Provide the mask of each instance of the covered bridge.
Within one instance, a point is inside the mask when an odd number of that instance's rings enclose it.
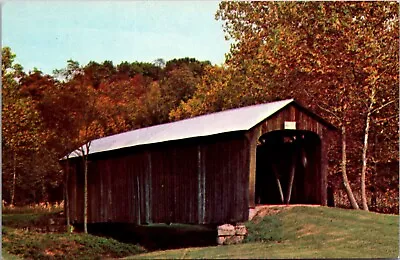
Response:
[[[139,224],[152,223],[171,223],[216,224],[244,222],[249,218],[249,210],[259,204],[327,204],[327,150],[328,134],[334,127],[293,100],[289,99],[270,103],[251,106],[219,112],[170,123],[135,130],[98,139],[92,141],[89,152],[88,185],[88,223],[102,223],[106,222]],[[73,152],[70,160],[68,190],[70,215],[72,223],[83,223],[84,185],[83,160]]]

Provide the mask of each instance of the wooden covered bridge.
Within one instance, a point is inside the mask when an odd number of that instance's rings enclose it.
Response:
[[[327,204],[327,150],[328,134],[334,127],[293,100],[285,100],[224,111],[170,123],[135,130],[98,139],[92,141],[89,153],[88,184],[88,223],[130,223],[134,224],[159,223],[216,224],[244,222],[248,220],[250,210],[258,204]],[[72,155],[69,160],[70,164],[68,189],[70,214],[72,223],[83,223],[84,185],[83,163],[80,157]]]

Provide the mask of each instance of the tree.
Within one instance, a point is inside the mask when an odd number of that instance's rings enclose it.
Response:
[[[191,98],[195,92],[208,63],[206,62],[200,62],[193,58],[186,58],[182,59],[175,59],[167,62],[163,73],[164,77],[162,80],[149,84],[144,94],[138,99],[136,107],[138,114],[137,118],[138,119],[140,127],[169,122],[175,118],[170,113],[176,109],[181,102],[185,102]]]
[[[162,69],[164,69],[166,64],[164,59],[160,58],[159,58],[153,61],[153,63],[154,65]]]
[[[394,105],[399,101],[395,93],[390,93],[390,89],[397,88],[398,82],[397,72],[398,68],[398,60],[399,58],[398,49],[394,43],[398,38],[398,16],[393,15],[393,11],[389,8],[379,8],[372,11],[379,13],[372,16],[370,15],[353,18],[355,22],[362,23],[361,30],[358,41],[367,42],[359,52],[364,56],[371,60],[371,65],[362,69],[366,74],[364,90],[365,98],[367,109],[365,117],[365,126],[362,151],[361,185],[362,205],[364,210],[368,210],[366,190],[367,154],[369,144],[370,126],[372,117],[381,110]],[[396,112],[391,115],[396,115]]]
[[[20,64],[14,62],[16,55],[16,54],[12,52],[11,48],[7,46],[6,46],[2,48],[2,55],[1,53],[2,61],[2,79],[5,80],[10,80],[11,78],[15,78],[17,79],[22,76],[24,75],[23,68]]]
[[[186,58],[174,59],[170,60],[166,62],[164,71],[167,73],[174,70],[179,68],[186,67],[196,76],[200,76],[204,73],[203,72],[206,67],[211,65],[211,61],[198,61],[198,60],[194,58],[184,57]]]
[[[2,94],[3,98],[2,115],[2,125],[3,147],[5,153],[9,149],[13,155],[12,159],[13,163],[12,174],[11,201],[10,202],[12,206],[15,201],[15,194],[17,182],[19,177],[17,172],[18,164],[17,166],[19,154],[28,150],[36,152],[41,144],[41,122],[37,112],[33,107],[33,102],[28,98],[23,98],[13,99],[5,89],[6,87],[3,83],[3,89]],[[6,176],[6,171],[2,173]]]
[[[87,233],[88,207],[88,159],[90,151],[91,140],[104,136],[103,128],[101,125],[101,119],[99,119],[99,115],[102,115],[102,112],[98,110],[96,106],[97,97],[97,92],[90,86],[82,86],[82,85],[78,87],[81,104],[81,106],[77,107],[76,120],[77,125],[76,126],[79,131],[78,135],[76,137],[78,142],[84,144],[79,148],[80,154],[77,154],[82,157],[83,162],[84,178],[84,204],[83,206],[84,232]]]
[[[279,83],[280,87],[271,89],[270,94],[276,97],[288,94],[301,100],[339,126],[342,133],[342,150],[341,169],[343,182],[353,209],[358,207],[347,177],[348,149],[354,154],[359,148],[358,140],[348,139],[348,136],[355,136],[358,129],[364,125],[368,136],[367,121],[360,120],[360,114],[368,116],[368,106],[364,105],[362,93],[370,93],[370,97],[378,85],[372,81],[374,73],[383,77],[379,86],[388,103],[397,98],[385,90],[398,84],[398,78],[393,69],[384,69],[384,67],[398,67],[398,55],[395,39],[398,39],[398,17],[397,12],[398,4],[393,2],[337,2],[331,3],[310,2],[222,2],[215,18],[224,21],[224,28],[228,38],[235,40],[227,57],[227,64],[232,70],[240,72],[256,85],[268,85],[269,80]],[[365,203],[365,185],[362,185],[362,196]],[[374,108],[383,105],[374,104]],[[366,149],[362,156],[366,158]],[[360,183],[364,182],[364,173]]]
[[[198,83],[200,82],[200,78],[195,76],[188,66],[183,66],[170,71],[165,79],[161,81],[160,86],[161,94],[162,98],[160,100],[164,108],[164,118],[160,121],[163,123],[167,122],[169,118],[168,116],[170,111],[176,108],[182,100],[184,102],[191,98],[195,91]]]
[[[19,83],[21,86],[21,94],[29,96],[35,101],[40,101],[43,97],[43,95],[47,88],[53,88],[56,82],[53,77],[52,77],[48,75],[44,75],[41,71],[37,70],[29,73],[20,78]]]
[[[13,156],[6,159],[12,160],[12,169],[3,167],[3,179],[11,172],[12,178],[10,192],[10,203],[12,206],[15,202],[16,189],[17,183],[20,178],[18,173],[19,165],[23,164],[25,160],[19,160],[19,155],[23,156],[27,151],[36,152],[45,144],[47,132],[42,128],[42,122],[33,100],[28,96],[22,95],[19,80],[24,76],[22,72],[22,66],[14,63],[15,54],[12,53],[10,48],[4,46],[2,53],[4,58],[2,66],[2,120],[2,140],[3,150],[5,153],[9,152]]]
[[[54,76],[60,78],[63,82],[64,80],[68,81],[71,80],[75,78],[75,79],[79,77],[83,74],[83,72],[78,62],[71,59],[67,61],[67,67],[62,69],[55,69],[53,72]]]
[[[180,119],[223,110],[274,101],[280,99],[288,98],[290,94],[279,96],[273,95],[272,90],[276,90],[279,85],[272,81],[263,85],[255,78],[227,66],[208,66],[203,73],[200,81],[192,98],[188,99],[187,101],[183,100],[177,108],[171,111],[170,116],[173,119]]]
[[[240,100],[242,88],[235,88],[233,83],[235,82],[233,72],[225,68],[216,66],[209,66],[205,71],[200,81],[192,98],[186,100],[182,100],[177,108],[171,111],[170,116],[173,120],[182,119],[212,112],[216,112],[238,106],[240,106]]]
[[[76,90],[76,87],[66,83],[58,83],[53,88],[49,88],[44,92],[43,97],[38,107],[46,129],[51,129],[52,134],[49,142],[52,144],[53,153],[58,157],[54,163],[58,163],[57,160],[65,156],[68,158],[71,152],[72,151],[81,144],[78,137],[79,131],[77,124],[77,114],[78,108],[82,105],[80,92]],[[70,231],[69,199],[68,194],[69,162],[67,158],[64,173],[64,198],[65,214],[67,222],[67,231]]]

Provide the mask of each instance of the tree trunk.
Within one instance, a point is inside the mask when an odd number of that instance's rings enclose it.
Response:
[[[46,189],[44,177],[41,177],[40,186],[41,184],[41,193],[42,197],[41,195],[42,200],[41,202],[45,203],[46,206],[48,206],[48,198],[46,193]]]
[[[377,195],[375,185],[375,178],[377,174],[377,160],[378,156],[377,149],[378,138],[378,134],[375,133],[374,138],[374,144],[373,149],[374,159],[373,170],[371,174],[370,183],[372,184],[371,187],[371,200],[370,204],[371,206],[371,210],[375,211],[377,206]]]
[[[365,131],[364,138],[364,142],[362,152],[362,159],[361,180],[361,190],[362,204],[363,210],[369,211],[368,210],[367,200],[366,193],[366,187],[365,183],[367,164],[367,156],[368,142],[370,123],[372,105],[372,102],[368,110],[366,121]]]
[[[13,156],[13,179],[11,191],[11,200],[10,205],[14,205],[15,196],[16,186],[16,177],[17,159],[17,155],[16,151],[14,151]]]
[[[88,164],[87,153],[84,157],[84,233],[88,233],[87,230],[87,220],[88,202],[88,195],[87,180],[88,168]]]
[[[65,192],[64,211],[66,216],[67,228],[67,232],[70,232],[71,230],[70,224],[70,220],[69,201],[68,187],[69,175],[69,156],[67,156],[66,162],[65,181],[64,188]]]
[[[347,164],[346,144],[346,128],[343,124],[341,128],[342,132],[342,163],[341,167],[342,169],[342,173],[343,183],[350,202],[352,207],[355,209],[359,209],[359,207],[355,199],[350,185],[347,176],[346,168]]]
[[[84,232],[87,233],[88,233],[87,229],[88,215],[88,158],[90,146],[91,142],[90,141],[85,145],[86,151],[85,150],[84,152],[82,148],[82,153],[84,162]]]

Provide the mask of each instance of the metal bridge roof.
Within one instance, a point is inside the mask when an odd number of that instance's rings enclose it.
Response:
[[[89,154],[97,153],[135,146],[158,143],[168,141],[186,139],[196,137],[208,136],[223,133],[248,130],[294,101],[294,98],[285,100],[233,109],[223,111],[195,117],[183,120],[134,130],[93,140],[90,145]],[[70,158],[80,156],[80,148],[71,153]]]

